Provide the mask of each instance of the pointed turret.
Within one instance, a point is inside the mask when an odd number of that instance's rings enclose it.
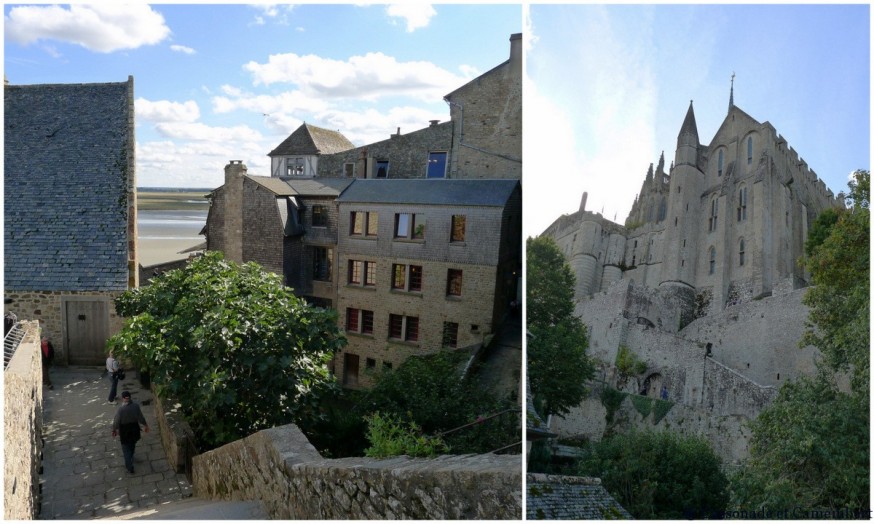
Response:
[[[734,105],[733,98],[733,83],[735,75],[733,71],[731,78],[730,98],[729,101],[729,112]]]
[[[662,151],[659,160],[656,172],[658,175],[662,176],[665,174],[664,169],[664,162],[665,164],[664,155],[664,151]]]
[[[653,178],[653,165],[654,164],[650,163],[647,173],[645,182],[648,183],[652,182]]]
[[[697,167],[698,161],[698,151],[700,146],[692,101],[689,107],[678,136],[676,160],[676,165],[681,165],[685,164]]]

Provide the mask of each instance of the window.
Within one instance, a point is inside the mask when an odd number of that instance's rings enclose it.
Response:
[[[358,384],[359,356],[351,353],[344,353],[344,365],[343,384],[354,386]]]
[[[716,252],[715,248],[711,247],[709,251],[709,257],[710,255],[709,264],[709,274],[714,274],[715,270]]]
[[[392,289],[404,291],[420,292],[422,289],[422,266],[415,265],[393,264],[392,269]]]
[[[713,198],[711,201],[711,207],[709,221],[709,231],[714,231],[716,230],[718,210],[718,198]]]
[[[751,136],[747,138],[747,163],[751,165],[752,159],[752,136]]]
[[[350,235],[354,235],[369,236],[373,237],[377,236],[378,226],[378,212],[372,212],[352,211],[350,214]]]
[[[366,361],[366,368],[370,370],[375,369],[376,365],[376,360],[372,358],[367,358]]]
[[[300,157],[293,158],[286,158],[286,172],[287,176],[303,176],[305,163],[304,158]]]
[[[446,173],[446,164],[447,152],[430,152],[429,154],[427,171],[426,176],[428,178],[444,178]]]
[[[462,292],[462,278],[463,272],[459,269],[449,269],[447,279],[447,295],[456,296],[461,296]]]
[[[365,261],[349,260],[348,269],[348,283],[356,285],[375,286],[376,263],[372,261]]]
[[[322,205],[314,205],[312,208],[312,227],[327,227],[328,223],[328,214],[327,207]]]
[[[355,176],[355,163],[345,163],[344,166],[344,173],[345,177],[350,178],[354,178]]]
[[[333,249],[324,247],[313,247],[313,279],[321,281],[332,281]]]
[[[718,176],[722,177],[723,170],[724,156],[724,152],[721,148],[718,153]]]
[[[445,347],[456,348],[458,341],[458,323],[448,322],[443,322],[443,332],[442,345]]]
[[[419,321],[418,317],[405,316],[401,315],[389,314],[389,338],[410,342],[414,342],[418,341],[418,331]]]
[[[466,215],[452,215],[451,222],[451,231],[450,242],[463,242],[465,239]]]
[[[395,238],[416,239],[424,239],[425,235],[426,217],[422,214],[399,213],[395,215]]]
[[[739,265],[743,267],[745,260],[745,244],[744,239],[740,239],[739,244]]]
[[[389,160],[376,160],[376,171],[375,178],[388,178],[389,164]]]
[[[368,310],[363,310],[356,308],[346,308],[346,331],[363,334],[373,334],[373,312]]]
[[[741,221],[746,220],[747,196],[747,189],[744,185],[739,189],[738,194],[737,221]]]
[[[392,370],[393,365],[392,364],[392,363],[387,361],[383,361],[383,366],[384,370],[388,370],[388,371]]]

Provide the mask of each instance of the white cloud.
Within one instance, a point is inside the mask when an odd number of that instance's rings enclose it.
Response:
[[[245,125],[230,127],[224,127],[210,126],[202,123],[190,122],[163,122],[157,124],[155,128],[161,136],[172,139],[181,140],[216,141],[222,142],[247,141],[258,141],[263,138],[261,134]]]
[[[389,17],[403,19],[406,24],[406,31],[411,32],[428,26],[431,18],[437,14],[433,7],[429,4],[412,3],[393,4],[386,7],[386,12]]]
[[[274,4],[257,4],[249,6],[260,12],[255,16],[253,24],[256,25],[264,25],[267,21],[267,19],[271,19],[282,25],[288,25],[288,17],[296,6],[293,4],[286,5]]]
[[[244,65],[244,69],[252,73],[254,84],[290,83],[298,85],[306,95],[324,97],[346,97],[372,100],[381,96],[408,95],[431,101],[438,100],[448,92],[467,82],[469,78],[453,74],[429,62],[421,61],[399,62],[394,58],[381,53],[368,53],[363,56],[352,56],[346,61],[330,59],[312,55],[301,56],[291,53],[270,56],[266,64],[251,62]]]
[[[442,121],[448,120],[448,108],[446,114],[435,114],[434,112],[414,107],[395,107],[386,112],[370,109],[358,112],[344,111],[334,109],[315,114],[320,126],[332,129],[338,129],[349,139],[355,143],[361,145],[388,139],[400,126],[402,134],[419,130],[428,126],[430,120],[438,119]]]
[[[168,37],[170,33],[162,15],[143,4],[127,4],[104,3],[84,5],[74,4],[66,8],[59,6],[27,6],[13,7],[5,18],[6,37],[24,46],[40,40],[49,39],[76,44],[92,51],[107,53],[119,50],[134,49],[144,45],[154,45]]]
[[[196,54],[196,51],[192,48],[186,46],[180,45],[175,45],[175,44],[170,46],[170,49],[175,52],[178,52],[190,55]]]
[[[250,174],[268,176],[269,172],[269,159],[266,155],[265,144],[246,140],[223,142],[179,142],[157,140],[159,141],[137,142],[137,178],[139,186],[216,188],[224,183],[224,166],[232,159],[242,159],[247,166]],[[181,176],[181,167],[184,167],[184,176]]]
[[[200,112],[197,103],[193,101],[187,101],[183,103],[167,101],[152,101],[142,98],[138,98],[135,102],[136,118],[156,122],[194,122],[200,118]]]
[[[320,98],[308,96],[300,91],[289,91],[273,95],[261,95],[245,92],[235,87],[226,85],[222,87],[222,91],[226,96],[216,96],[212,98],[213,110],[217,113],[226,113],[240,109],[268,115],[274,115],[282,113],[293,113],[303,111],[309,112],[326,110],[329,106],[328,102]]]

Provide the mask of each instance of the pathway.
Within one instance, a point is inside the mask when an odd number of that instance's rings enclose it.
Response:
[[[101,369],[93,367],[54,368],[50,371],[54,390],[44,389],[44,435],[45,443],[41,478],[42,496],[40,519],[89,519],[110,517],[157,506],[191,497],[192,490],[184,474],[177,474],[170,467],[162,447],[156,421],[153,395],[148,389],[142,388],[132,372],[119,384],[118,393],[127,390],[131,392],[133,400],[140,403],[151,433],[144,433],[136,448],[134,475],[125,470],[119,441],[111,437],[111,423],[118,406],[107,402],[110,381],[101,377]]]

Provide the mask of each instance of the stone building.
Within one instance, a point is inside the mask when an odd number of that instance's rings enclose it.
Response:
[[[339,198],[339,276],[337,309],[349,343],[335,372],[345,387],[368,386],[372,380],[367,372],[400,364],[409,356],[432,353],[440,350],[481,346],[507,316],[509,303],[516,298],[518,274],[521,268],[521,187],[516,180],[355,180]]]
[[[123,325],[111,301],[122,292],[138,285],[133,77],[124,82],[91,84],[5,85],[4,190],[4,295],[12,302],[5,307],[22,319],[39,320],[44,332],[54,343],[58,364],[100,365],[105,359],[105,341]]]
[[[578,212],[558,218],[543,234],[555,240],[576,276],[576,312],[589,327],[591,353],[602,363],[602,376],[608,385],[635,395],[659,396],[663,386],[675,406],[661,424],[677,428],[677,421],[685,421],[686,430],[707,434],[722,457],[734,461],[746,455],[746,439],[741,421],[754,418],[786,380],[815,371],[816,348],[797,348],[808,312],[800,301],[810,278],[798,264],[810,225],[823,210],[843,205],[768,122],[760,123],[733,104],[733,92],[725,119],[708,145],[700,144],[692,103],[680,128],[674,161],[666,172],[663,154],[654,170],[651,164],[625,225],[619,225],[585,209],[586,193]],[[597,436],[606,429],[599,402],[587,401],[576,415],[565,420],[558,432]],[[620,348],[625,348],[646,364],[646,371],[636,376],[622,375],[614,364]]]
[[[254,261],[285,277],[285,283],[313,303],[336,308],[350,344],[333,366],[340,380],[349,387],[365,387],[371,382],[367,370],[399,365],[409,355],[430,353],[445,348],[475,348],[492,337],[506,316],[510,302],[520,296],[521,263],[521,35],[512,35],[510,59],[446,96],[454,119],[402,135],[399,129],[387,139],[355,148],[342,134],[304,123],[271,152],[271,177],[250,176],[241,161],[232,161],[226,168],[224,185],[213,191],[205,230],[208,249],[222,251],[228,259],[240,262]],[[468,118],[464,125],[454,118]]]

